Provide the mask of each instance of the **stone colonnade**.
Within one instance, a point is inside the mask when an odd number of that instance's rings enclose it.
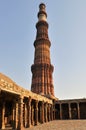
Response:
[[[0,104],[1,105],[0,108],[0,127],[2,130],[6,128],[7,124],[10,124],[11,127],[16,130],[24,130],[22,129],[27,128],[33,125],[33,126],[35,125],[39,125],[37,124],[47,122],[53,120],[53,105],[47,102],[41,101],[36,100],[31,98],[32,97],[20,97],[19,95],[19,97],[15,99],[17,100],[13,99],[9,102],[8,100],[4,100],[4,103],[3,100]],[[8,115],[7,113],[10,111],[10,112]]]
[[[72,101],[64,102],[56,102],[55,105],[55,119],[86,119],[86,100],[85,102],[81,101],[81,103],[78,99],[78,102],[73,102],[75,101],[71,102]]]

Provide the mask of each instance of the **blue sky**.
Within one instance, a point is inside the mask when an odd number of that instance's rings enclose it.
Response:
[[[54,66],[53,81],[54,81],[55,95],[60,99],[78,98],[82,98],[86,97],[86,0],[56,0],[52,1],[46,0],[40,1],[42,0],[0,0],[0,72],[1,72],[8,76],[12,79],[18,84],[23,87],[30,90],[31,86],[31,65],[33,64],[34,56],[34,48],[33,44],[36,36],[36,30],[35,26],[38,19],[37,18],[37,14],[39,9],[39,5],[42,1],[46,4],[46,8],[48,16],[49,30],[49,37],[51,41],[51,62]]]

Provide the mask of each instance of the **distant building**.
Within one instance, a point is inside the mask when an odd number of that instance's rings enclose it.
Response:
[[[58,119],[86,119],[86,99],[82,99],[64,100],[59,100],[59,99],[55,97],[54,92],[53,80],[52,75],[54,67],[51,63],[50,56],[50,50],[51,42],[49,41],[48,32],[47,14],[45,8],[45,4],[41,3],[39,7],[38,17],[38,21],[36,25],[37,30],[36,39],[34,42],[35,51],[34,58],[34,63],[31,67],[32,75],[32,80],[31,91],[29,91],[17,85],[16,83],[6,76],[0,73],[0,129],[3,130],[9,129],[14,130],[24,130],[24,128],[27,128],[31,126],[38,125],[38,123],[42,123],[47,122]]]

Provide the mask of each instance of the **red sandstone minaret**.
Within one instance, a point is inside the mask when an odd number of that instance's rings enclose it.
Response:
[[[52,75],[54,67],[51,65],[50,54],[50,48],[51,44],[49,40],[48,34],[48,30],[47,15],[46,11],[45,7],[46,9],[45,3],[44,5],[43,3],[39,5],[38,20],[37,24],[36,25],[37,32],[36,36],[36,40],[34,42],[35,51],[34,58],[34,63],[31,67],[32,75],[32,80],[31,91],[36,93],[39,94],[49,97],[54,96],[54,89]]]

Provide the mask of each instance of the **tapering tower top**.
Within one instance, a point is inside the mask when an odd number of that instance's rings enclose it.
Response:
[[[39,21],[43,21],[41,20],[46,21],[47,21],[47,18],[46,7],[44,3],[41,3],[39,6],[38,19]]]

